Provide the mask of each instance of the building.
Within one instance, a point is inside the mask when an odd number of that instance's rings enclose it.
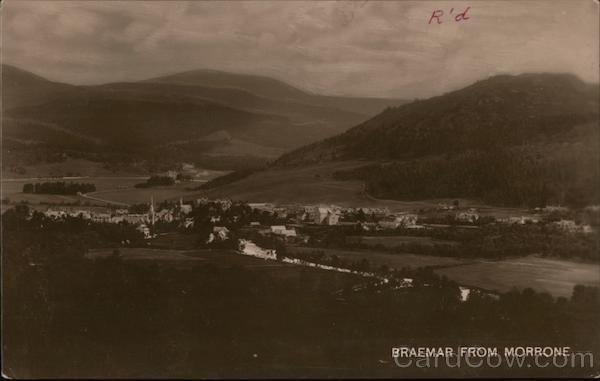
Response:
[[[123,220],[128,223],[133,224],[144,224],[148,222],[149,222],[149,218],[147,214],[128,214],[123,216]]]
[[[68,212],[68,215],[72,217],[79,217],[85,219],[91,219],[92,217],[92,213],[88,210],[80,210],[76,209]]]
[[[174,180],[177,179],[177,175],[178,175],[177,171],[171,170],[167,170],[163,175],[163,176],[171,178]]]
[[[600,205],[589,205],[584,208],[585,211],[592,212],[600,212]]]
[[[143,234],[145,239],[153,238],[152,237],[149,227],[145,224],[141,224],[135,228],[135,229]]]
[[[476,210],[472,208],[471,207],[468,211],[464,211],[458,212],[455,214],[455,218],[457,221],[470,223],[474,223],[479,220],[480,217]]]
[[[361,212],[367,216],[372,216],[376,218],[377,219],[381,219],[385,217],[390,215],[390,211],[387,207],[383,208],[373,208],[361,207],[363,208],[358,208],[357,207],[356,212]]]
[[[548,213],[557,212],[562,213],[570,211],[568,207],[551,205],[548,205],[542,209],[544,212]]]
[[[258,246],[252,241],[248,240],[240,239],[238,248],[241,254],[252,256],[259,258],[273,260],[277,259],[276,250],[272,249],[264,249]]]
[[[287,237],[295,237],[297,236],[296,231],[294,228],[288,229],[284,226],[271,226],[269,231],[273,234],[282,236]]]
[[[286,208],[275,208],[273,211],[273,212],[276,216],[278,218],[284,219],[288,217],[288,212]]]
[[[205,197],[201,198],[199,198],[195,200],[195,204],[198,206],[205,205],[209,203],[209,199]]]
[[[91,219],[95,222],[110,222],[111,218],[112,217],[110,213],[93,213]]]
[[[315,206],[312,215],[313,221],[315,224],[328,225],[337,225],[339,221],[340,216],[339,212],[329,207]]]
[[[213,232],[219,239],[224,240],[228,239],[229,230],[227,227],[215,226],[213,228]]]
[[[155,213],[155,218],[158,222],[159,221],[170,223],[170,222],[174,221],[175,218],[172,211],[167,209],[161,209],[159,212]]]
[[[114,215],[110,217],[110,222],[113,223],[117,224],[125,221],[125,216],[123,215]]]
[[[381,221],[378,224],[381,228],[386,229],[409,228],[415,227],[418,219],[418,216],[415,214],[404,213],[400,213],[395,215],[386,217]]]
[[[501,222],[509,224],[518,224],[523,225],[529,223],[537,223],[539,222],[539,218],[531,216],[513,216],[505,218],[498,220]]]
[[[218,199],[214,200],[214,203],[220,205],[221,209],[224,210],[228,210],[232,205],[232,201],[228,199]]]
[[[58,219],[63,217],[67,215],[64,211],[60,210],[47,209],[44,213],[46,217],[48,217],[54,219]]]
[[[217,242],[224,241],[228,239],[229,239],[229,231],[226,227],[214,226],[213,228],[213,232],[210,233],[206,242],[207,243]]]
[[[575,233],[580,233],[589,234],[593,232],[591,225],[586,224],[578,225],[575,221],[571,220],[565,220],[563,219],[552,224],[556,226],[560,229],[566,232]]]
[[[192,205],[190,204],[184,204],[183,202],[183,198],[180,198],[179,206],[179,210],[181,214],[186,215],[192,212]]]
[[[381,228],[379,224],[371,222],[360,222],[359,225],[362,230],[367,232],[372,231],[376,231],[381,230]]]

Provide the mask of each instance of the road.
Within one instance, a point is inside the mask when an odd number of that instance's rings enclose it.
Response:
[[[130,204],[104,199],[93,196],[94,195],[106,192],[109,192],[113,190],[109,190],[107,191],[92,192],[85,194],[80,194],[81,197],[91,200],[98,201],[106,203],[125,207],[129,207],[131,205]]]

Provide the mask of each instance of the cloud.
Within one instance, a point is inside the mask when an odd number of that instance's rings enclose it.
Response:
[[[598,81],[598,5],[589,0],[541,1],[430,2],[352,1],[321,2],[305,1],[184,2],[134,1],[8,1],[2,8],[3,60],[55,80],[83,84],[137,80],[168,73],[199,68],[208,68],[273,76],[309,90],[343,95],[393,96],[407,98],[431,96],[460,87],[493,74],[540,71],[573,73],[588,81]],[[445,18],[441,25],[427,23],[432,11],[439,9],[455,14],[469,6],[470,19],[459,23]]]

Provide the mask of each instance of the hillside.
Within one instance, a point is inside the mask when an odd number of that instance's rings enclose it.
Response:
[[[535,74],[517,76],[496,76],[451,93],[389,109],[340,135],[286,154],[278,160],[277,165],[290,165],[333,160],[363,158],[383,160],[402,160],[432,155],[460,152],[471,149],[485,149],[564,139],[575,126],[598,120],[598,87],[581,81],[571,75]]]
[[[230,73],[213,70],[205,70],[201,69],[150,79],[145,82],[199,86],[226,89],[238,89],[261,97],[313,106],[323,107],[336,109],[365,116],[371,116],[377,114],[387,107],[403,104],[404,100],[399,99],[329,96],[309,93],[276,79],[262,76]]]
[[[354,110],[345,112],[344,107],[331,107],[314,99],[322,96],[312,95],[270,78],[202,70],[138,82],[116,83],[94,86],[75,86],[49,81],[39,76],[8,65],[2,65],[3,96],[3,145],[13,153],[4,156],[10,166],[20,166],[21,158],[26,156],[28,162],[43,160],[65,153],[98,157],[105,161],[117,157],[121,160],[134,161],[159,158],[163,161],[190,161],[200,163],[213,163],[221,156],[224,163],[230,161],[250,163],[262,162],[290,149],[335,135],[371,116]],[[331,97],[336,102],[343,102],[343,98]],[[216,140],[211,136],[226,136]]]
[[[510,206],[534,206],[552,203],[576,205],[600,202],[599,174],[598,87],[581,81],[574,76],[558,74],[526,74],[517,76],[496,76],[444,95],[388,109],[371,119],[339,135],[285,154],[274,163],[272,170],[291,171],[331,162],[365,161],[369,164],[331,173],[331,179],[338,181],[364,181],[367,194],[378,198],[404,200],[431,199],[449,197],[477,199],[490,204]],[[245,182],[252,182],[254,175]]]
[[[68,85],[63,83],[53,82],[29,72],[20,69],[10,65],[3,64],[1,67],[2,74],[1,78],[2,90],[2,107],[4,111],[14,107],[34,105],[58,98],[69,99],[76,96],[79,92],[77,86]]]

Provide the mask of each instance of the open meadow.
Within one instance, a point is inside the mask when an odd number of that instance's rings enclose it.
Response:
[[[600,287],[600,264],[583,263],[554,259],[543,258],[535,256],[521,257],[499,261],[481,261],[460,266],[443,268],[435,270],[438,274],[445,275],[462,284],[474,286],[490,290],[505,292],[513,288],[523,289],[529,287],[541,292],[547,292],[555,296],[570,297],[576,284]]]
[[[251,202],[267,202],[279,204],[333,204],[345,207],[374,207],[387,208],[391,211],[417,211],[421,209],[437,208],[441,203],[452,204],[454,200],[449,198],[416,200],[404,201],[375,198],[365,192],[365,186],[363,181],[355,180],[345,181],[334,179],[333,174],[337,171],[347,170],[367,165],[368,161],[356,161],[339,161],[298,167],[280,168],[276,167],[255,173],[244,179],[201,192],[202,195],[211,198],[228,198]],[[501,217],[511,215],[526,215],[530,213],[525,209],[514,208],[490,207],[476,200],[459,199],[461,207],[472,207],[480,209],[480,214]]]
[[[374,246],[381,245],[385,247],[392,248],[404,244],[412,243],[429,246],[440,245],[455,245],[458,243],[454,241],[445,240],[424,236],[349,236],[345,239],[347,243],[355,243],[364,244],[368,246]]]
[[[209,265],[221,268],[241,267],[268,275],[273,278],[293,282],[301,282],[307,290],[333,292],[365,281],[363,278],[357,275],[342,273],[295,265],[238,254],[231,250],[213,250],[209,249],[183,250],[144,248],[120,248],[119,253],[120,258],[126,261],[136,261],[150,263],[155,263],[161,266],[181,268],[188,268],[195,265]],[[107,257],[113,254],[113,249],[95,249],[89,251],[85,257],[90,259]]]
[[[9,199],[12,203],[25,201],[31,204],[50,203],[58,204],[79,202],[100,205],[109,203],[122,204],[147,203],[152,196],[156,202],[188,196],[190,192],[187,188],[194,188],[206,181],[226,173],[221,171],[203,170],[197,178],[192,181],[183,182],[170,186],[163,186],[147,188],[135,188],[135,184],[144,182],[149,176],[111,176],[58,178],[52,177],[12,178],[2,178],[2,198]],[[73,195],[29,194],[22,193],[23,185],[27,183],[56,182],[54,181],[94,183],[97,191],[88,193],[84,196]]]
[[[472,262],[472,260],[457,258],[437,256],[433,256],[405,253],[390,253],[380,252],[373,250],[352,250],[332,249],[292,246],[286,248],[289,253],[295,254],[316,252],[323,252],[329,256],[335,255],[344,260],[353,261],[359,261],[366,258],[370,263],[372,267],[377,267],[385,265],[391,268],[399,269],[403,267],[409,267],[413,268],[424,267],[456,266]]]

